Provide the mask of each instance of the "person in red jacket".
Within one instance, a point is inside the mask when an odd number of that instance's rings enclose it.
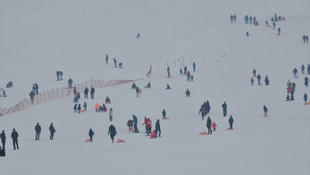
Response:
[[[149,136],[151,132],[152,123],[150,119],[148,117],[147,121],[146,126],[147,124],[147,136]]]
[[[147,124],[148,120],[147,117],[144,117],[144,121],[143,125],[145,125],[145,133],[147,133],[148,127],[147,129]]]
[[[217,126],[215,122],[213,122],[212,127],[213,127],[213,131],[216,131],[216,128]]]

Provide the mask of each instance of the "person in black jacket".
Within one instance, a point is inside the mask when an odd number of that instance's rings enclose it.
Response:
[[[269,84],[269,79],[267,75],[266,74],[265,81],[265,85],[268,86]]]
[[[56,131],[53,125],[53,123],[51,123],[49,127],[50,133],[50,140],[53,140],[54,134]]]
[[[93,141],[93,137],[94,133],[92,129],[90,127],[89,132],[89,136],[92,143]]]
[[[3,148],[2,150],[0,145],[0,157],[5,157],[5,150]]]
[[[161,136],[161,131],[160,127],[159,118],[156,122],[155,127],[155,131],[157,136],[158,135],[160,138]],[[156,133],[159,132],[159,134]]]
[[[225,101],[224,102],[222,105],[223,111],[223,116],[226,117],[227,113],[227,105]]]
[[[95,90],[92,86],[91,89],[91,93],[90,91],[91,95],[92,100],[94,97]]]
[[[13,128],[13,132],[11,133],[11,137],[13,140],[13,147],[15,151],[16,148],[19,149],[18,142],[18,136],[19,138],[18,132],[16,132],[15,128]]]
[[[41,127],[38,122],[37,125],[35,127],[36,137],[35,135],[35,140],[40,140],[39,137],[40,139]]]
[[[212,129],[211,128],[212,122],[210,118],[211,117],[208,117],[206,127],[207,125],[208,130],[208,134],[212,134]]]
[[[163,120],[167,119],[166,118],[166,112],[164,108],[162,112]]]
[[[112,125],[110,125],[108,133],[108,135],[110,135],[112,142],[113,144],[114,142],[114,138],[116,134],[117,136],[116,128]]]
[[[4,129],[0,135],[2,146],[5,151],[6,136],[5,133]]]

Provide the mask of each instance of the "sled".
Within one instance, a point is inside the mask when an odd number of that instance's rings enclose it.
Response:
[[[170,120],[169,116],[168,118],[167,116],[165,120]]]
[[[264,114],[263,117],[268,117],[268,115],[266,114]]]
[[[90,143],[93,142],[89,139],[88,139],[84,142],[86,143]]]
[[[125,141],[120,139],[119,140],[118,138],[117,143],[125,143]]]
[[[141,94],[142,93],[142,89],[139,89],[138,92],[138,94]]]
[[[258,86],[261,86],[263,84],[259,83]]]
[[[208,133],[206,132],[200,132],[199,135],[208,135]]]
[[[232,130],[231,128],[228,128],[226,129],[227,131]]]
[[[278,33],[277,36],[280,36],[280,33]]]
[[[87,112],[85,110],[81,110],[80,113]]]
[[[273,26],[269,25],[267,26],[270,28]]]
[[[310,105],[310,102],[307,102],[306,105]]]

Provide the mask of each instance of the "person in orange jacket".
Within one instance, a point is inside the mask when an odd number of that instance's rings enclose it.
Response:
[[[98,112],[99,106],[97,102],[96,102],[95,106],[96,112]]]
[[[216,128],[217,126],[215,122],[213,122],[212,127],[213,127],[213,131],[216,131]]]
[[[157,138],[157,136],[155,130],[151,133],[150,139],[151,138]]]

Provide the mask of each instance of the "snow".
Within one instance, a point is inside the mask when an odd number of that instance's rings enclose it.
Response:
[[[302,42],[302,34],[310,35],[310,2],[306,0],[297,0],[293,3],[289,0],[241,0],[229,1],[225,0],[213,1],[200,0],[190,1],[182,0],[132,1],[92,0],[46,0],[10,1],[0,0],[0,87],[4,88],[7,81],[13,81],[14,88],[5,88],[8,98],[0,98],[0,107],[9,108],[28,96],[33,83],[38,83],[40,92],[67,85],[67,80],[71,77],[76,84],[92,79],[117,80],[139,80],[135,83],[143,90],[138,99],[131,87],[131,83],[96,89],[95,99],[80,99],[80,103],[87,102],[89,111],[79,114],[73,113],[73,96],[37,105],[11,114],[0,116],[0,131],[5,130],[7,138],[6,149],[7,156],[0,158],[0,175],[36,174],[169,174],[236,174],[241,175],[310,174],[310,105],[306,107],[302,98],[304,93],[310,94],[310,89],[304,86],[304,75],[299,74],[301,79],[294,79],[292,71],[295,67],[300,71],[300,66],[310,64],[310,45]],[[208,99],[211,105],[210,117],[218,126],[217,131],[211,135],[199,136],[199,132],[206,131],[206,120],[202,121],[198,112],[201,104]],[[145,115],[152,120],[154,129],[156,120],[160,119],[162,138],[152,139],[145,136],[143,121]],[[102,104],[108,95],[113,103],[106,106],[113,109],[113,122],[108,121],[108,113],[96,113],[94,107],[96,102]],[[281,27],[281,35],[277,37],[277,31],[265,26],[265,20],[269,20],[276,13],[288,19],[277,23],[277,27]],[[271,86],[258,86],[255,78],[255,86],[249,85],[254,67],[263,79],[268,75]],[[296,83],[295,101],[286,103],[286,83],[289,79]],[[221,105],[225,100],[228,106],[228,116],[233,115],[235,121],[233,131],[225,131],[229,126],[227,117],[223,117]],[[181,58],[194,76],[194,82],[187,82],[186,77],[179,75]],[[126,124],[133,114],[138,117],[139,134],[130,133]],[[112,124],[116,126],[117,134],[116,139],[124,139],[125,143],[111,143],[107,128]],[[10,135],[14,127],[19,134],[19,150],[14,152]],[[244,18],[246,14],[258,17],[259,25],[244,24]],[[34,141],[35,134],[34,127],[39,122],[42,128],[41,141]],[[56,129],[55,140],[50,141],[48,127],[52,121]],[[85,143],[90,127],[95,131],[94,143]],[[124,69],[113,68],[112,57],[123,63]],[[64,81],[56,81],[56,70],[64,71]],[[165,107],[169,120],[161,120],[161,112]],[[237,22],[231,24],[228,17],[232,14],[237,14]],[[268,117],[263,118],[263,104],[269,108]],[[166,69],[169,64],[172,78],[168,80]],[[151,64],[153,67],[151,77],[145,77]],[[197,71],[193,74],[192,61],[196,61]],[[191,97],[184,97],[187,87],[191,92]],[[109,64],[105,65],[105,54],[109,54]],[[149,81],[153,86],[149,89],[143,88]],[[172,90],[165,90],[167,84],[171,86]],[[141,33],[140,39],[136,39],[137,33]],[[251,36],[245,38],[247,30]]]

